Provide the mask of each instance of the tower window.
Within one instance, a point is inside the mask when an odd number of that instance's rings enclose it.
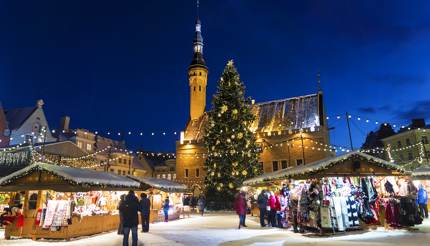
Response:
[[[196,87],[194,85],[193,90],[196,91]]]
[[[278,169],[278,161],[273,161],[272,164],[272,169],[273,171],[277,171]]]
[[[198,167],[196,170],[196,177],[199,177],[200,175],[200,171]]]
[[[187,169],[185,169],[185,177],[188,178],[189,174],[189,170]]]
[[[201,86],[199,86],[199,91],[201,91]]]
[[[201,76],[202,74],[200,71],[199,75]]]

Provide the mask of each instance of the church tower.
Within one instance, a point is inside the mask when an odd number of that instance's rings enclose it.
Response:
[[[190,65],[188,69],[188,74],[190,90],[190,119],[195,120],[199,119],[205,111],[206,103],[206,91],[208,71],[203,55],[203,40],[201,32],[201,24],[198,13],[195,28],[195,34],[193,42],[193,58]],[[197,1],[197,14],[199,7]]]

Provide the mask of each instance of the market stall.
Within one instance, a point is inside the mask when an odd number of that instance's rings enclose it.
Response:
[[[6,226],[5,235],[7,239],[13,236],[36,239],[41,238],[68,239],[118,229],[119,219],[117,205],[121,194],[130,189],[139,189],[140,183],[128,178],[109,173],[42,163],[35,163],[0,179],[0,192],[14,192],[20,195],[19,201],[14,198],[10,204],[16,207],[15,219],[12,224]]]
[[[413,189],[407,172],[397,165],[361,152],[351,152],[346,154],[301,166],[292,167],[269,174],[265,174],[245,181],[244,185],[254,187],[263,187],[269,190],[279,190],[283,184],[288,190],[286,199],[288,203],[286,211],[282,211],[293,226],[295,230],[314,229],[318,230],[341,231],[366,227],[370,225],[382,225],[395,228],[405,226],[412,226],[420,222],[416,216],[417,212]]]
[[[188,192],[187,186],[170,180],[146,177],[127,176],[130,178],[140,183],[140,189],[148,192],[151,203],[151,209],[150,222],[164,221],[163,203],[168,196],[169,200],[169,210],[168,214],[169,220],[173,220],[179,218],[183,209],[183,198],[184,192]]]

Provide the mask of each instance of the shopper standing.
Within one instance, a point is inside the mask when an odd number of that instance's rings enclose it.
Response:
[[[204,214],[205,205],[206,201],[203,195],[202,194],[198,200],[198,205],[199,211],[202,217]]]
[[[419,185],[419,186],[417,198],[417,204],[418,204],[421,217],[429,218],[428,217],[428,205],[427,207],[428,201],[428,196],[427,192],[422,184]]]
[[[165,222],[168,222],[168,211],[169,213],[170,204],[169,197],[166,197],[166,198],[163,204],[163,209],[165,220]]]
[[[128,246],[129,244],[128,240],[129,238],[130,231],[131,229],[132,235],[132,246],[137,246],[138,238],[137,229],[138,223],[138,219],[139,203],[138,199],[135,195],[134,191],[129,191],[128,195],[126,196],[125,201],[121,204],[119,209],[123,214],[123,234],[124,232],[123,241],[123,246]]]
[[[268,201],[266,193],[265,189],[264,191],[263,189],[259,195],[258,194],[257,203],[259,208],[260,214],[260,223],[261,227],[265,227],[266,226],[265,222],[265,218],[267,211],[267,205]]]
[[[140,208],[141,214],[142,232],[147,232],[149,231],[150,213],[150,201],[146,193],[141,193]]]
[[[278,226],[276,224],[276,199],[273,191],[270,191],[270,193],[268,201],[268,206],[270,207],[269,218],[269,225],[273,227],[274,227]]]
[[[241,226],[248,227],[245,225],[246,207],[247,206],[246,203],[245,194],[241,192],[240,192],[236,194],[234,204],[234,208],[239,217],[239,224],[238,229],[242,228],[241,227]]]
[[[123,235],[123,214],[121,210],[120,209],[121,205],[124,203],[126,195],[124,194],[123,193],[120,197],[120,200],[118,204],[117,209],[119,210],[119,214],[120,222],[118,227],[118,231],[117,234],[119,235]]]

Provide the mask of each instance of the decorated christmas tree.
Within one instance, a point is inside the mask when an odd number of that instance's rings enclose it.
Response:
[[[249,129],[255,117],[251,111],[251,102],[250,98],[245,98],[245,88],[236,69],[233,64],[233,61],[229,61],[218,83],[217,91],[213,98],[212,104],[212,108],[208,113],[208,122],[205,133],[204,142],[208,155],[205,163],[207,174],[205,180],[206,198],[209,209],[231,209],[233,200],[235,194],[241,186],[243,181],[261,173],[261,170],[258,163],[258,156],[259,152],[255,140],[254,133]]]

